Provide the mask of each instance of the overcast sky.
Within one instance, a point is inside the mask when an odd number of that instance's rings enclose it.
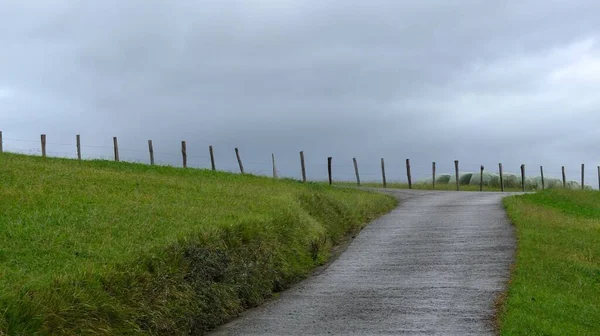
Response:
[[[147,139],[153,139],[160,162],[180,165],[179,142],[186,139],[192,166],[208,167],[208,145],[214,145],[219,169],[235,169],[234,147],[239,147],[248,171],[269,173],[271,153],[275,153],[281,175],[300,177],[298,151],[306,151],[309,179],[326,178],[326,156],[333,156],[335,177],[352,178],[352,157],[357,157],[364,179],[378,179],[380,158],[384,156],[389,179],[404,179],[404,159],[410,158],[417,178],[429,174],[431,161],[438,162],[438,172],[452,171],[453,160],[460,159],[462,170],[476,170],[481,163],[496,171],[498,162],[504,162],[505,170],[518,172],[520,163],[526,163],[529,174],[537,173],[540,165],[555,176],[565,164],[570,178],[576,179],[581,163],[587,163],[588,181],[594,185],[600,158],[600,4],[595,0],[554,1],[550,0],[355,1],[343,0],[225,0],[172,1],[144,0],[26,0],[0,2],[0,123],[6,151],[39,152],[39,133],[47,133],[50,154],[74,155],[75,134],[81,134],[84,147],[84,153],[84,157],[110,156],[113,135],[119,138],[122,159],[147,161]]]

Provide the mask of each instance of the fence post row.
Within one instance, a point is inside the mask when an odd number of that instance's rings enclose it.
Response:
[[[521,164],[521,177],[522,187],[522,191],[525,192],[525,165],[523,164]]]
[[[181,145],[182,161],[183,168],[187,168],[187,156],[186,141],[181,141]]]
[[[148,145],[150,161],[150,165],[154,165],[155,164],[154,155],[153,143],[152,140],[148,140]]]
[[[357,186],[360,186],[360,179],[358,167],[357,160],[356,158],[353,158],[353,162],[356,178]]]
[[[456,190],[459,191],[459,162],[460,161],[456,160],[453,162],[455,163],[455,167],[456,183]]]
[[[214,156],[213,147],[211,144],[209,147],[209,151],[211,163],[211,168],[214,172],[216,169],[215,161]]]
[[[115,161],[119,162],[119,155],[118,142],[117,137],[113,137],[114,156]]]
[[[408,183],[409,189],[412,189],[412,181],[411,172],[410,159],[406,159],[406,167]]]
[[[483,177],[484,167],[485,166],[481,165],[480,170],[480,176],[479,191],[482,191],[483,189]]]
[[[40,137],[42,157],[47,158],[47,138],[46,134],[41,134]],[[187,154],[186,141],[181,141],[181,147],[183,167],[187,169]],[[307,182],[304,152],[300,151],[301,170],[303,182]],[[76,134],[76,141],[77,159],[82,161],[81,134]],[[412,189],[412,179],[410,159],[406,159],[406,170],[409,189]],[[455,165],[456,191],[460,191],[459,160],[454,160]],[[155,164],[153,141],[148,139],[148,147],[150,159],[150,166]],[[114,160],[120,162],[118,142],[118,138],[113,136]],[[503,165],[499,162],[499,175],[501,192],[505,192],[505,187],[503,173]],[[353,157],[353,163],[357,186],[361,185],[357,159]],[[525,164],[521,164],[521,183],[522,191],[525,192],[526,187]],[[383,187],[387,187],[387,180],[385,170],[385,163],[384,158],[381,158],[381,167]],[[328,157],[328,181],[331,186],[333,184],[332,171],[332,157]],[[239,153],[239,149],[235,147],[235,152],[241,174],[244,174],[244,167]],[[436,189],[436,162],[432,161],[432,188]],[[209,149],[212,171],[216,170],[213,146],[210,144]],[[585,191],[585,164],[581,163],[581,189]],[[543,166],[540,166],[541,189],[545,191],[545,180]],[[483,180],[484,166],[480,165],[480,173],[479,190],[483,191]],[[565,166],[561,166],[562,180],[563,189],[567,186]],[[273,177],[278,178],[274,153],[272,154]],[[3,153],[3,134],[0,130],[0,153]],[[600,190],[600,166],[598,166],[598,187]]]
[[[305,162],[304,155],[303,151],[300,151],[300,155],[301,169],[302,181],[305,182],[306,182],[306,173]]]
[[[328,157],[327,159],[328,163],[328,175],[329,185],[332,185],[332,157]]]
[[[436,181],[435,182],[436,176],[436,163],[434,162],[432,162],[432,185],[433,189],[435,189],[435,185]]]
[[[42,157],[46,158],[46,134],[41,134],[41,147]]]
[[[500,181],[501,191],[504,192],[503,174],[503,170],[502,163],[499,163],[499,177]]]
[[[272,166],[273,174],[273,178],[278,178],[276,166],[274,153],[272,153]]]
[[[385,167],[384,158],[381,158],[381,170],[382,174],[383,188],[386,188],[387,186],[386,176],[385,171]]]
[[[244,170],[241,158],[240,157],[239,151],[237,147],[236,146],[235,151],[236,157],[237,159],[241,174],[244,174]]]

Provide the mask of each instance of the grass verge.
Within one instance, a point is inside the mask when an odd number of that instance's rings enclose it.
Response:
[[[417,184],[412,184],[412,189],[419,190],[427,190],[450,191],[456,191],[456,184],[449,183],[443,184],[436,184],[435,188],[430,184],[424,184],[421,183]],[[408,183],[388,182],[386,187],[392,189],[409,189]],[[460,191],[479,191],[479,185],[460,185],[459,187]],[[381,182],[363,182],[360,186],[374,188],[384,188]],[[482,191],[487,192],[499,192],[502,190],[498,187],[483,186]],[[345,186],[356,186],[356,182],[336,181],[335,180],[334,185]],[[505,187],[503,191],[510,192],[519,192],[523,190],[521,188]]]
[[[332,247],[348,233],[357,231],[369,220],[392,209],[397,203],[392,197],[348,188],[332,188],[318,184],[304,184],[294,181],[200,170],[103,161],[78,161],[66,159],[50,159],[5,153],[0,155],[0,335],[135,335],[140,334],[163,335],[201,334],[246,309],[260,304],[273,295],[308,275],[313,268],[325,262]]]
[[[501,335],[600,335],[600,191],[573,191],[557,189],[538,193],[505,198],[504,203],[508,214],[515,226],[518,240],[518,251],[508,291],[499,311],[499,323]]]

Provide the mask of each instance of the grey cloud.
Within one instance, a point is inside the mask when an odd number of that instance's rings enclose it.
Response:
[[[6,137],[36,139],[42,131],[60,143],[70,143],[77,132],[92,144],[102,144],[106,149],[89,149],[90,155],[110,156],[111,136],[118,135],[123,147],[139,150],[128,153],[132,159],[146,160],[145,143],[151,137],[163,152],[166,163],[178,164],[178,141],[185,139],[197,165],[206,166],[207,145],[214,144],[224,168],[235,170],[233,147],[239,147],[247,161],[256,161],[256,170],[268,174],[270,155],[275,151],[281,173],[299,177],[297,152],[304,149],[312,166],[308,173],[314,178],[324,178],[326,157],[333,155],[341,178],[352,178],[351,157],[358,157],[365,174],[377,179],[379,158],[385,157],[393,179],[403,178],[403,159],[411,157],[418,177],[428,174],[431,161],[437,161],[449,171],[454,158],[473,171],[480,163],[492,167],[502,160],[516,172],[519,164],[556,166],[600,163],[593,153],[598,104],[593,89],[600,81],[583,82],[552,77],[553,73],[579,61],[583,55],[600,60],[598,15],[600,7],[595,1],[426,1],[416,2],[384,0],[364,2],[338,1],[238,1],[80,1],[58,0],[42,2],[0,3],[0,90],[15,92],[0,99],[0,125]],[[14,149],[29,150],[32,144],[12,142]],[[63,145],[59,151],[72,152],[72,148]]]

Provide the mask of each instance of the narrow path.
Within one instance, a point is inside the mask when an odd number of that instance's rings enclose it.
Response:
[[[509,275],[509,268],[513,258],[515,243],[512,227],[506,218],[501,203],[501,198],[509,193],[407,191],[389,191],[402,200],[401,205],[389,214],[372,223],[361,232],[344,253],[321,274],[310,278],[282,294],[280,298],[254,310],[215,331],[211,335],[493,335],[494,301],[503,290]]]

